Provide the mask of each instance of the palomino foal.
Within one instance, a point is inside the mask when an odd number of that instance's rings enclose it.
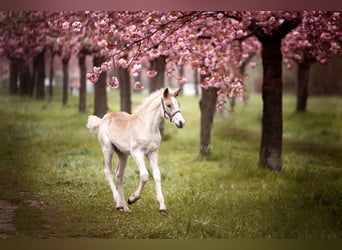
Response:
[[[105,167],[104,171],[107,180],[112,191],[117,210],[124,212],[130,212],[124,197],[123,184],[123,178],[124,172],[127,162],[128,155],[132,155],[139,169],[140,175],[140,182],[137,189],[128,200],[128,204],[132,204],[140,198],[145,184],[148,181],[149,175],[144,162],[144,156],[147,156],[151,167],[155,184],[157,200],[159,204],[159,211],[163,214],[167,213],[162,192],[160,171],[158,165],[158,150],[161,140],[161,136],[159,130],[159,126],[163,119],[168,119],[178,128],[183,128],[186,123],[179,109],[179,105],[176,99],[180,92],[180,89],[174,92],[170,91],[166,88],[157,91],[148,96],[132,115],[125,112],[117,112],[107,113],[102,119],[93,115],[89,116],[87,126],[92,132],[98,131],[98,139],[101,146],[104,157]],[[112,159],[112,154],[115,152],[118,156],[119,160],[116,172],[117,190],[113,179],[113,175],[111,163]]]

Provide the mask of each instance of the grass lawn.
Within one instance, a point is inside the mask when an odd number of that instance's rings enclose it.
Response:
[[[257,168],[260,136],[261,96],[251,94],[246,104],[237,106],[234,113],[216,116],[212,133],[212,153],[207,157],[199,156],[199,98],[182,96],[180,102],[186,125],[184,129],[177,129],[166,121],[165,125],[166,137],[160,146],[159,163],[162,174],[162,185],[168,211],[168,216],[159,215],[152,175],[144,190],[142,198],[130,208],[134,211],[127,215],[116,211],[111,192],[103,174],[103,158],[96,136],[89,133],[85,126],[88,115],[92,113],[92,95],[88,96],[87,114],[78,114],[77,97],[70,97],[69,104],[63,107],[58,96],[53,102],[33,100],[27,97],[9,96],[4,89],[0,93],[0,198],[18,205],[15,217],[16,231],[12,238],[174,238],[178,239],[189,238],[195,239],[202,238],[301,238],[309,239],[342,237],[342,101],[336,97],[309,97],[308,113],[294,114],[295,100],[294,96],[284,96],[283,170],[277,173]],[[139,172],[134,162],[130,157],[125,174],[124,183],[126,197],[136,190],[139,180]],[[118,111],[118,91],[111,91],[108,98],[111,111]],[[144,94],[133,94],[133,108],[144,99]]]

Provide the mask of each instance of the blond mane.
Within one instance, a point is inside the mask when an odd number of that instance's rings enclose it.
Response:
[[[161,96],[163,91],[164,91],[164,88],[157,90],[152,93],[147,97],[144,100],[136,109],[134,112],[134,113],[138,113],[142,111],[146,110],[146,109],[151,103],[152,102],[157,98]]]

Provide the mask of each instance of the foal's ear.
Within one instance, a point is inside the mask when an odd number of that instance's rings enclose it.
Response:
[[[174,93],[175,98],[176,97],[180,94],[181,90],[181,88],[178,88]]]
[[[165,98],[168,97],[169,93],[169,89],[167,88],[166,87],[163,93],[163,97]]]

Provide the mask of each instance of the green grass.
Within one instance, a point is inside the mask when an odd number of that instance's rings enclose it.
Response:
[[[342,181],[341,154],[342,102],[336,97],[310,97],[307,114],[294,114],[295,100],[292,96],[284,96],[284,125],[283,170],[279,173],[257,168],[260,133],[261,99],[259,95],[251,95],[246,104],[238,106],[231,115],[216,116],[212,134],[212,154],[206,157],[199,156],[199,115],[198,97],[181,97],[180,102],[187,126],[180,131],[166,121],[166,138],[160,148],[159,163],[162,174],[164,196],[168,210],[168,216],[161,216],[158,211],[152,175],[144,190],[142,199],[132,206],[132,214],[121,214],[116,211],[111,192],[103,175],[103,158],[96,136],[90,134],[85,127],[87,116],[92,113],[92,96],[88,96],[87,114],[78,114],[77,98],[71,96],[68,106],[62,107],[60,98],[56,98],[52,103],[7,95],[4,90],[0,94],[0,139],[0,199],[5,199],[19,205],[15,219],[17,230],[13,238],[235,238],[342,238]],[[124,184],[126,197],[136,190],[139,180],[139,175],[136,165],[130,157],[125,174]],[[118,111],[118,91],[113,91],[109,93],[110,110]],[[140,94],[133,94],[133,108],[145,97]]]

